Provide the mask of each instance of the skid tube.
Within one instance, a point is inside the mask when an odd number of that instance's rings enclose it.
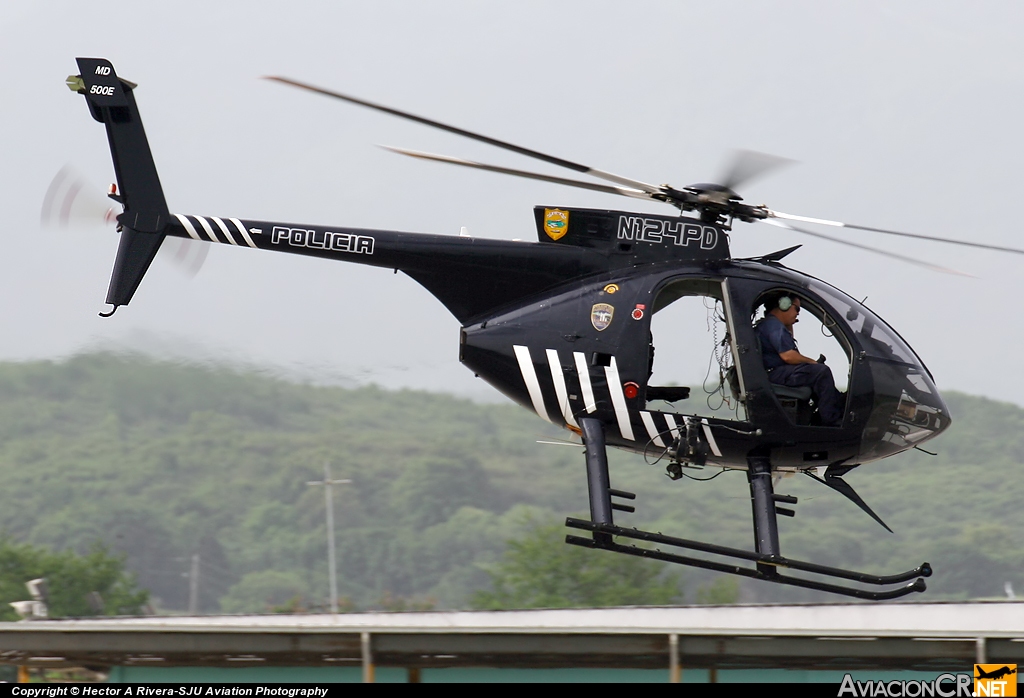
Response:
[[[602,540],[567,535],[566,543],[695,567],[771,582],[871,600],[888,600],[927,590],[923,578],[932,575],[932,568],[926,563],[915,569],[901,574],[886,576],[873,575],[736,549],[667,536],[661,534],[571,518],[566,518],[567,527],[590,531],[602,536]],[[758,563],[757,569],[635,546],[618,544],[609,539],[613,536],[618,536],[700,551]],[[861,589],[783,575],[776,570],[781,567],[871,584],[884,585],[915,579],[912,583],[895,589],[880,591]]]

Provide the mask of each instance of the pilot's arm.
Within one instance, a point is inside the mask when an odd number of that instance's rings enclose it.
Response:
[[[787,364],[793,365],[804,364],[808,363],[813,364],[819,363],[819,361],[803,355],[795,349],[793,349],[779,353],[780,358]]]
[[[788,365],[811,364],[819,363],[819,361],[803,355],[798,350],[795,340],[790,332],[779,321],[773,321],[766,327],[763,341],[767,341],[769,346],[777,351],[778,355],[783,362]]]

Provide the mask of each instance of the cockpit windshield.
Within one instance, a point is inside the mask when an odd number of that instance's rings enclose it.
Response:
[[[867,462],[906,450],[938,434],[949,426],[948,411],[921,360],[893,329],[863,305],[837,289],[815,279],[807,279],[809,288],[825,300],[832,310],[847,323],[853,340],[866,360],[864,365],[870,373],[873,390],[873,399],[862,438],[860,461]]]
[[[809,280],[809,286],[816,293],[825,298],[835,311],[844,315],[847,323],[864,351],[871,357],[896,362],[924,370],[923,364],[911,348],[881,319],[861,304],[837,289],[817,280]]]

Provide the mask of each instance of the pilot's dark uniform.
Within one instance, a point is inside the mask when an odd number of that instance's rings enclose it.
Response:
[[[822,422],[825,426],[840,426],[842,422],[841,393],[836,389],[830,368],[822,363],[787,364],[779,355],[791,350],[799,351],[794,337],[780,320],[772,315],[768,315],[756,325],[755,330],[760,342],[764,366],[772,383],[792,387],[811,386]]]

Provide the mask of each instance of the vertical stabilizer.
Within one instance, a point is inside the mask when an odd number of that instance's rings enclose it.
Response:
[[[129,302],[162,243],[170,216],[133,93],[135,85],[117,77],[112,65],[107,59],[77,58],[81,75],[69,77],[68,86],[85,96],[93,118],[105,124],[119,193],[112,196],[124,206],[124,212],[118,216],[121,232],[121,238],[106,299],[115,308]]]

